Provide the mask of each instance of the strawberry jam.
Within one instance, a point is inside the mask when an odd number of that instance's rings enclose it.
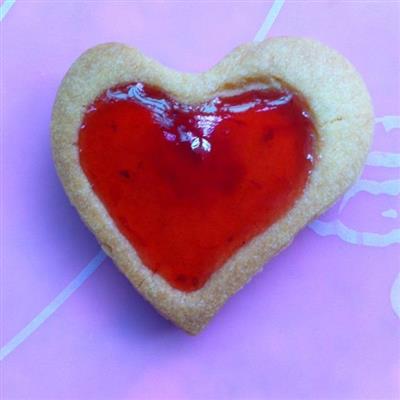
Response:
[[[240,94],[221,95],[197,105],[182,104],[159,89],[139,82],[114,87],[103,93],[87,109],[79,134],[80,163],[92,187],[120,231],[134,247],[143,263],[155,273],[159,274],[176,289],[187,292],[201,288],[215,271],[236,251],[287,213],[304,189],[313,166],[316,133],[306,105],[299,95],[286,88],[244,88]]]

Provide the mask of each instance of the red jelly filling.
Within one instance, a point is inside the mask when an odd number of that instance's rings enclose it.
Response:
[[[280,218],[290,209],[303,190],[313,165],[315,130],[305,104],[297,94],[285,88],[250,89],[238,95],[219,96],[197,105],[182,104],[158,89],[141,83],[133,83],[112,88],[101,95],[87,110],[79,135],[80,163],[95,192],[120,230],[135,248],[143,263],[168,281],[175,288],[187,292],[201,288],[212,274],[237,250]]]

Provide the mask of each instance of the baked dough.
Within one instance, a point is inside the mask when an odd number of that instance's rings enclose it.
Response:
[[[54,106],[52,118],[52,141],[54,158],[58,173],[69,197],[84,221],[96,236],[104,250],[142,295],[164,316],[189,333],[196,334],[202,329],[229,297],[242,288],[267,261],[290,243],[297,232],[311,220],[329,207],[359,175],[369,148],[373,129],[373,113],[369,94],[360,76],[347,60],[335,51],[313,40],[301,38],[280,37],[243,45],[234,50],[209,71],[199,74],[182,73],[170,69],[143,55],[136,49],[117,43],[103,44],[87,50],[72,66],[61,83]],[[167,93],[181,102],[193,104],[206,100],[221,92],[221,88],[226,88],[250,82],[272,81],[281,82],[302,94],[311,110],[318,137],[317,161],[302,195],[287,214],[239,250],[197,291],[186,293],[173,288],[161,277],[142,264],[134,248],[120,232],[104,206],[94,192],[79,163],[78,134],[87,106],[107,89],[122,83],[141,82],[162,88]]]

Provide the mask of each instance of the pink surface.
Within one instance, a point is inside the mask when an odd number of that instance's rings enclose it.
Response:
[[[390,301],[397,296],[393,286],[399,267],[399,199],[392,194],[372,194],[362,190],[350,199],[341,210],[338,203],[320,221],[339,221],[354,232],[354,236],[320,236],[316,227],[302,231],[291,246],[275,259],[243,290],[231,299],[203,333],[196,337],[189,337],[159,316],[135,291],[108,260],[37,330],[1,361],[3,399],[220,399],[367,398],[394,399],[399,397],[399,320]],[[3,198],[2,321],[1,347],[5,345],[63,290],[99,251],[97,243],[69,204],[55,173],[51,157],[49,134],[50,113],[58,85],[72,61],[87,48],[101,42],[118,41],[138,47],[146,54],[171,67],[187,71],[199,71],[210,67],[238,44],[252,40],[266,16],[271,3],[185,2],[59,2],[18,0],[2,22],[2,90]],[[363,75],[371,92],[377,117],[400,115],[399,21],[400,5],[395,2],[294,2],[286,1],[268,36],[291,35],[314,37],[336,48],[350,59]],[[390,129],[378,120],[372,152],[400,153],[399,126]],[[376,181],[381,191],[383,182],[390,181],[396,195],[399,182],[399,168],[368,165],[361,181]],[[381,215],[390,209],[393,219]],[[392,244],[379,242],[383,238],[391,238]],[[373,243],[368,242],[370,234],[375,234]]]

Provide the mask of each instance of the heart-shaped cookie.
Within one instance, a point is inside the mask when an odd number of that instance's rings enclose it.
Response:
[[[53,148],[57,169],[69,197],[104,249],[136,288],[166,317],[192,334],[198,333],[228,298],[238,290],[275,254],[290,243],[296,233],[331,204],[354,180],[360,172],[371,139],[373,116],[369,95],[359,75],[343,57],[319,43],[308,39],[276,38],[239,47],[212,69],[202,74],[187,74],[173,71],[145,57],[136,50],[120,44],[101,45],[87,51],[73,65],[62,82],[53,110],[52,127]]]

